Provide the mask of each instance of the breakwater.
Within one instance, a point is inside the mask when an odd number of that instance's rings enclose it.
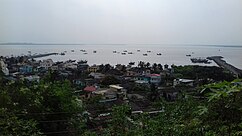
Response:
[[[234,66],[230,64],[229,64],[224,60],[221,59],[224,57],[220,56],[214,56],[210,57],[207,57],[207,59],[212,60],[219,66],[225,69],[226,69],[238,77],[242,77],[242,70],[237,68]]]
[[[27,56],[28,59],[39,58],[53,55],[58,55],[58,53],[44,53],[46,54],[41,54],[35,55]]]

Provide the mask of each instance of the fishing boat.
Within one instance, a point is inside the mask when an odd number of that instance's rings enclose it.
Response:
[[[192,63],[201,63],[210,64],[211,63],[208,59],[204,58],[191,58],[190,61],[191,59]]]

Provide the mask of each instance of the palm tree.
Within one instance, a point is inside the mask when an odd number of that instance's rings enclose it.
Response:
[[[146,64],[146,68],[149,68],[150,67],[150,63],[148,61]]]
[[[157,68],[157,64],[155,62],[152,66],[152,67],[155,72]]]
[[[161,64],[159,62],[158,66],[159,70],[163,70],[163,68]]]

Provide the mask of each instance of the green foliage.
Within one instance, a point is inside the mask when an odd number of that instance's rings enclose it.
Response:
[[[107,76],[102,80],[101,84],[107,86],[113,84],[119,84],[120,82],[118,79],[113,76]]]
[[[207,78],[216,80],[217,81],[221,81],[225,80],[228,81],[232,81],[234,78],[235,77],[231,74],[225,71],[221,68],[213,66],[202,66],[194,65],[196,66],[189,65],[187,66],[174,66],[174,74],[176,77],[177,78],[182,78],[197,79],[195,78],[203,79],[207,79]]]
[[[0,109],[1,116],[0,121],[0,135],[5,136],[14,136],[19,135],[34,136],[38,136],[42,135],[42,134],[38,128],[37,126],[37,122],[33,120],[29,120],[19,119],[16,115],[6,112],[6,110],[2,108],[3,109]]]
[[[5,110],[9,114],[3,115],[7,117],[5,120],[1,120],[1,123],[6,130],[12,129],[17,130],[24,130],[25,128],[20,128],[25,126],[21,124],[27,125],[26,128],[30,128],[34,130],[38,128],[42,133],[49,132],[76,130],[77,132],[81,129],[76,126],[81,126],[82,119],[78,116],[83,110],[82,104],[77,99],[74,95],[69,81],[60,82],[56,81],[51,82],[41,81],[40,83],[32,84],[26,84],[22,81],[18,82],[8,83],[0,88],[0,108]],[[20,122],[15,125],[8,125],[8,120],[7,119]],[[19,135],[24,135],[25,131],[19,131]],[[11,131],[8,131],[9,135],[15,135],[14,132],[11,134]],[[63,120],[66,122],[59,122],[55,120]],[[13,128],[10,127],[13,126]]]
[[[169,103],[164,101],[156,102],[156,105],[161,107],[165,110],[157,116],[151,116],[148,114],[142,114],[135,119],[133,123],[129,122],[124,118],[128,115],[124,113],[128,110],[124,107],[115,107],[113,113],[114,111],[111,127],[107,132],[111,135],[140,135],[151,136],[155,135],[170,136],[184,136],[182,135],[191,136],[216,136],[220,135],[229,136],[238,136],[242,134],[242,107],[241,109],[242,101],[242,92],[241,94],[242,87],[241,80],[235,80],[231,82],[223,82],[206,85],[205,87],[210,89],[210,92],[206,94],[206,99],[201,100],[191,97],[187,96],[176,101],[177,102]],[[124,125],[127,123],[128,125]]]

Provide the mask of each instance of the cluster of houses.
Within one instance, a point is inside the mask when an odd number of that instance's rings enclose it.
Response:
[[[41,60],[37,61],[32,59],[27,59],[23,61],[15,60],[19,58],[1,58],[0,60],[0,68],[7,80],[16,80],[23,79],[31,82],[35,81],[39,82],[43,76],[44,76],[50,71],[56,71],[59,77],[65,78],[71,80],[75,89],[74,93],[83,101],[87,103],[87,113],[93,121],[92,123],[97,125],[91,127],[98,127],[100,122],[105,121],[105,118],[111,114],[105,114],[109,113],[113,105],[121,105],[125,103],[130,105],[132,109],[132,113],[136,113],[147,112],[153,114],[161,111],[161,109],[157,109],[152,106],[152,103],[148,96],[153,93],[152,92],[151,86],[155,86],[156,94],[155,92],[156,97],[163,97],[170,101],[175,100],[180,90],[178,86],[194,87],[194,80],[186,79],[175,79],[171,78],[174,72],[173,67],[169,68],[166,64],[163,69],[155,70],[151,67],[140,67],[138,66],[134,67],[130,65],[126,66],[119,64],[115,66],[105,65],[95,65],[89,66],[86,61],[81,61],[77,62],[73,60],[69,60],[64,62],[55,62],[51,59]],[[118,84],[101,85],[107,76],[111,76],[120,81]],[[134,91],[134,88],[139,88],[142,90],[146,89],[148,91]]]

